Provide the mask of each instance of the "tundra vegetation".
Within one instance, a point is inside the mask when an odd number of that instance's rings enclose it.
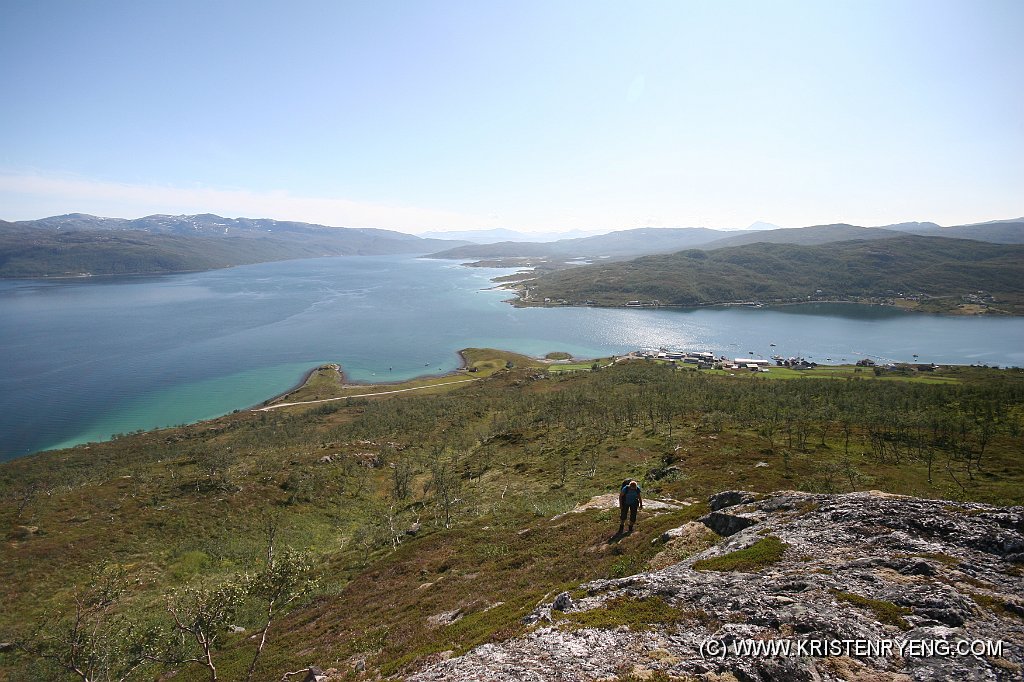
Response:
[[[148,432],[11,461],[0,466],[0,576],[4,608],[0,614],[0,676],[9,679],[151,679],[173,670],[178,680],[269,680],[312,665],[387,676],[406,674],[445,651],[455,653],[526,630],[520,619],[542,601],[588,580],[627,576],[649,569],[660,550],[659,535],[707,512],[706,495],[726,489],[838,492],[875,489],[924,497],[1005,505],[1024,503],[1024,371],[947,367],[925,377],[846,372],[780,381],[769,374],[714,374],[641,361],[596,364],[599,370],[552,374],[542,362],[512,354],[477,349],[463,353],[476,381],[418,381],[423,390],[234,414],[190,426]],[[614,493],[624,477],[638,478],[648,498],[695,501],[661,513],[645,510],[634,535],[612,540],[618,512],[602,508],[566,513],[596,495]],[[348,396],[403,387],[347,387],[326,369],[286,400]],[[755,556],[736,556],[743,567],[705,566],[710,570],[753,570],[779,550],[768,537]],[[641,615],[653,623],[685,617],[651,601]]]

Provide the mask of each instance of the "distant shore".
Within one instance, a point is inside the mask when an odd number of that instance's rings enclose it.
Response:
[[[982,308],[960,304],[957,308],[940,310],[924,309],[918,306],[904,305],[886,302],[842,299],[826,300],[754,302],[748,301],[735,301],[686,304],[670,303],[642,303],[637,305],[602,303],[548,302],[523,299],[523,291],[517,286],[499,285],[492,288],[517,294],[515,298],[509,298],[506,302],[515,307],[524,308],[536,307],[547,308],[570,308],[636,309],[651,310],[663,309],[684,310],[695,310],[721,308],[742,308],[763,309],[823,304],[861,305],[902,311],[908,313],[915,313],[950,316],[954,317],[977,316],[1013,317],[1015,313],[989,307]]]

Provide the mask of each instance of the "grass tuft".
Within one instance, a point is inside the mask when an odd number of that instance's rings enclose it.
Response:
[[[909,630],[911,625],[902,617],[911,613],[911,609],[899,606],[889,601],[872,599],[857,594],[833,590],[833,593],[838,600],[847,602],[872,612],[880,623],[897,626],[903,630]]]
[[[619,596],[610,600],[601,608],[561,615],[554,613],[553,615],[558,621],[568,623],[571,629],[595,628],[604,629],[616,628],[624,625],[635,631],[651,630],[656,626],[695,620],[699,614],[679,609],[670,605],[660,597],[637,598],[625,596]]]

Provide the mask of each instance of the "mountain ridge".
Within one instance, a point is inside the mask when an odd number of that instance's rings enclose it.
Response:
[[[876,239],[897,237],[907,233],[1010,244],[1024,244],[1024,221],[1007,220],[983,224],[941,227],[933,223],[904,223],[879,227],[864,227],[843,223],[792,228],[781,228],[764,223],[756,223],[746,230],[715,230],[708,228],[639,228],[616,231],[592,237],[544,242],[512,241],[461,246],[432,254],[428,257],[460,259],[512,258],[516,257],[562,259],[595,258],[626,258],[691,248],[714,249],[752,243],[820,244],[857,239]],[[759,225],[768,229],[752,229]]]
[[[724,236],[726,232],[702,227],[672,228],[648,228],[613,231],[603,235],[550,242],[499,242],[494,244],[462,246],[431,254],[427,257],[460,259],[502,257],[551,257],[576,258],[599,257],[627,257],[665,252],[699,246]],[[736,235],[738,231],[732,231],[727,235]]]

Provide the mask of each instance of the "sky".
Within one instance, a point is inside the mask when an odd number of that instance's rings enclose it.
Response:
[[[918,220],[950,225],[1024,216],[1024,3],[1019,0],[953,0],[570,2],[391,1],[0,0],[0,220],[24,220],[72,212],[130,218],[157,213],[262,217],[411,232],[503,228],[527,231],[628,229],[641,226],[741,228],[760,220],[788,227],[841,222],[871,226]]]

